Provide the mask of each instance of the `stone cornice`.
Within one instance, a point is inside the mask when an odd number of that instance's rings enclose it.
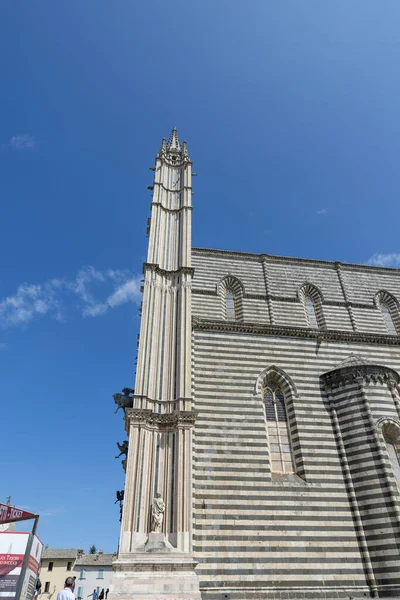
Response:
[[[185,410],[189,407],[191,407],[192,401],[192,397],[179,397],[172,400],[162,400],[151,398],[149,396],[138,394],[132,394],[132,406],[128,407],[129,408],[148,410],[151,412],[160,413],[172,413],[175,411]]]
[[[157,185],[164,189],[165,191],[174,193],[176,192],[180,192],[184,190],[192,190],[192,186],[183,186],[178,189],[171,189],[165,186],[163,183],[154,181],[153,184],[153,186]]]
[[[175,209],[168,208],[164,206],[161,202],[152,202],[150,207],[158,206],[163,210],[169,213],[176,213],[180,212],[184,210],[188,210],[192,211],[194,207],[184,205],[179,208]]]
[[[210,290],[202,289],[196,288],[198,289],[192,289],[192,293],[196,294],[197,295],[204,295],[216,297],[218,296],[218,294],[216,290]]]
[[[125,418],[127,425],[143,425],[149,428],[166,429],[175,429],[181,426],[193,426],[195,422],[198,412],[194,411],[175,411],[171,413],[158,413],[154,412],[150,409],[127,408],[125,414]]]
[[[167,155],[163,154],[158,154],[156,158],[156,162],[158,159],[160,162],[164,162],[168,167],[179,169],[187,165],[193,165],[193,163],[190,159],[189,157],[180,158],[180,159],[173,162],[172,160],[168,159]]]
[[[334,388],[357,382],[359,380],[369,383],[371,382],[390,383],[394,382],[399,383],[400,378],[397,372],[390,368],[379,365],[369,364],[371,365],[360,365],[341,368],[333,370],[321,375],[321,379],[328,391]]]
[[[194,318],[192,322],[192,326],[194,330],[202,330],[228,332],[246,333],[260,335],[279,336],[303,338],[314,339],[320,342],[324,340],[328,340],[394,346],[400,346],[400,336],[378,334],[360,333],[336,330],[314,329],[273,325],[239,322],[216,320],[209,320]]]
[[[150,263],[143,263],[143,274],[145,275],[147,270],[154,272],[161,275],[174,276],[178,276],[182,274],[188,274],[192,276],[194,275],[194,268],[185,266],[183,266],[176,270],[167,270],[160,268],[158,264]]]
[[[194,559],[193,555],[179,552],[168,554],[157,554],[156,559],[154,554],[149,554],[133,552],[131,553],[120,553],[117,559],[112,562],[114,571],[165,571],[174,573],[176,571],[180,572],[194,569],[198,565],[198,561]]]
[[[399,273],[400,269],[368,265],[362,265],[351,263],[346,263],[338,261],[329,261],[318,259],[313,259],[272,255],[243,252],[224,250],[220,250],[204,248],[192,248],[193,255],[200,255],[202,254],[216,256],[228,256],[234,258],[244,258],[253,260],[261,263],[264,261],[278,262],[286,264],[296,263],[320,265],[336,269],[338,266],[368,272],[375,271],[395,273]]]
[[[262,294],[256,294],[244,293],[242,298],[246,299],[272,301],[294,303],[301,304],[301,301],[299,297],[282,296],[271,294],[264,295]],[[348,301],[324,300],[321,306],[332,306],[348,308],[349,307],[376,310],[376,305],[373,303],[364,303]],[[217,291],[193,288],[191,293],[198,295],[218,296]]]

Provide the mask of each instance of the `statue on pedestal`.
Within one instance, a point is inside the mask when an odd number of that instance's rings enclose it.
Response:
[[[151,511],[151,532],[157,533],[161,533],[165,509],[165,504],[162,498],[160,493],[157,493],[155,498],[153,499]]]

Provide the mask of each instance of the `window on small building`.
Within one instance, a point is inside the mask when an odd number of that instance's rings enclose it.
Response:
[[[78,600],[82,600],[83,596],[83,587],[78,587],[78,589],[77,596]]]
[[[268,429],[268,434],[270,449],[270,453],[271,469],[272,473],[282,474],[295,473],[295,467],[292,452],[285,401],[283,393],[277,384],[273,382],[269,382],[264,390],[264,401],[265,411]]]
[[[382,304],[381,305],[381,309],[384,319],[385,323],[388,333],[393,335],[397,335],[396,327],[395,327],[390,310],[389,309],[386,305]]]
[[[83,567],[80,571],[80,575],[79,578],[80,580],[85,579],[86,579],[86,571]]]
[[[318,328],[318,322],[314,303],[312,299],[308,296],[307,296],[305,300],[306,314],[307,316],[308,326],[312,328]]]
[[[236,320],[235,302],[235,298],[233,292],[228,290],[226,293],[226,319],[232,321]]]
[[[49,562],[48,567],[48,571],[52,571],[53,569],[54,564],[53,562]]]
[[[99,569],[97,578],[103,579],[104,577],[104,569]]]
[[[392,467],[394,475],[400,489],[400,442],[398,433],[396,430],[396,435],[394,435],[393,430],[384,429],[383,433],[386,446],[389,457]]]
[[[67,565],[67,571],[71,571],[72,567],[72,562],[68,562]]]
[[[101,588],[98,586],[96,589],[97,595],[99,596]]]
[[[45,582],[45,586],[44,591],[45,593],[49,593],[50,591],[50,582]]]

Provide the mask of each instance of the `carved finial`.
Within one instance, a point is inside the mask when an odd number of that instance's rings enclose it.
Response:
[[[162,141],[160,150],[158,155],[165,155],[167,150],[167,147],[166,138],[163,138]]]
[[[158,158],[163,158],[167,160],[170,164],[177,165],[181,164],[183,162],[190,162],[190,158],[188,154],[188,151],[186,142],[180,143],[176,127],[174,127],[167,143],[165,138],[163,138],[162,143],[160,150],[158,154]]]
[[[171,152],[173,151],[177,152],[181,152],[181,147],[178,136],[176,127],[173,127],[172,132],[167,145],[167,150]]]

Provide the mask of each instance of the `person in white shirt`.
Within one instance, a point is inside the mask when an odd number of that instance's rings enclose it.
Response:
[[[64,590],[59,592],[57,596],[57,600],[75,600],[75,597],[72,591],[72,589],[74,584],[74,580],[72,577],[68,577],[65,581],[65,585]]]

